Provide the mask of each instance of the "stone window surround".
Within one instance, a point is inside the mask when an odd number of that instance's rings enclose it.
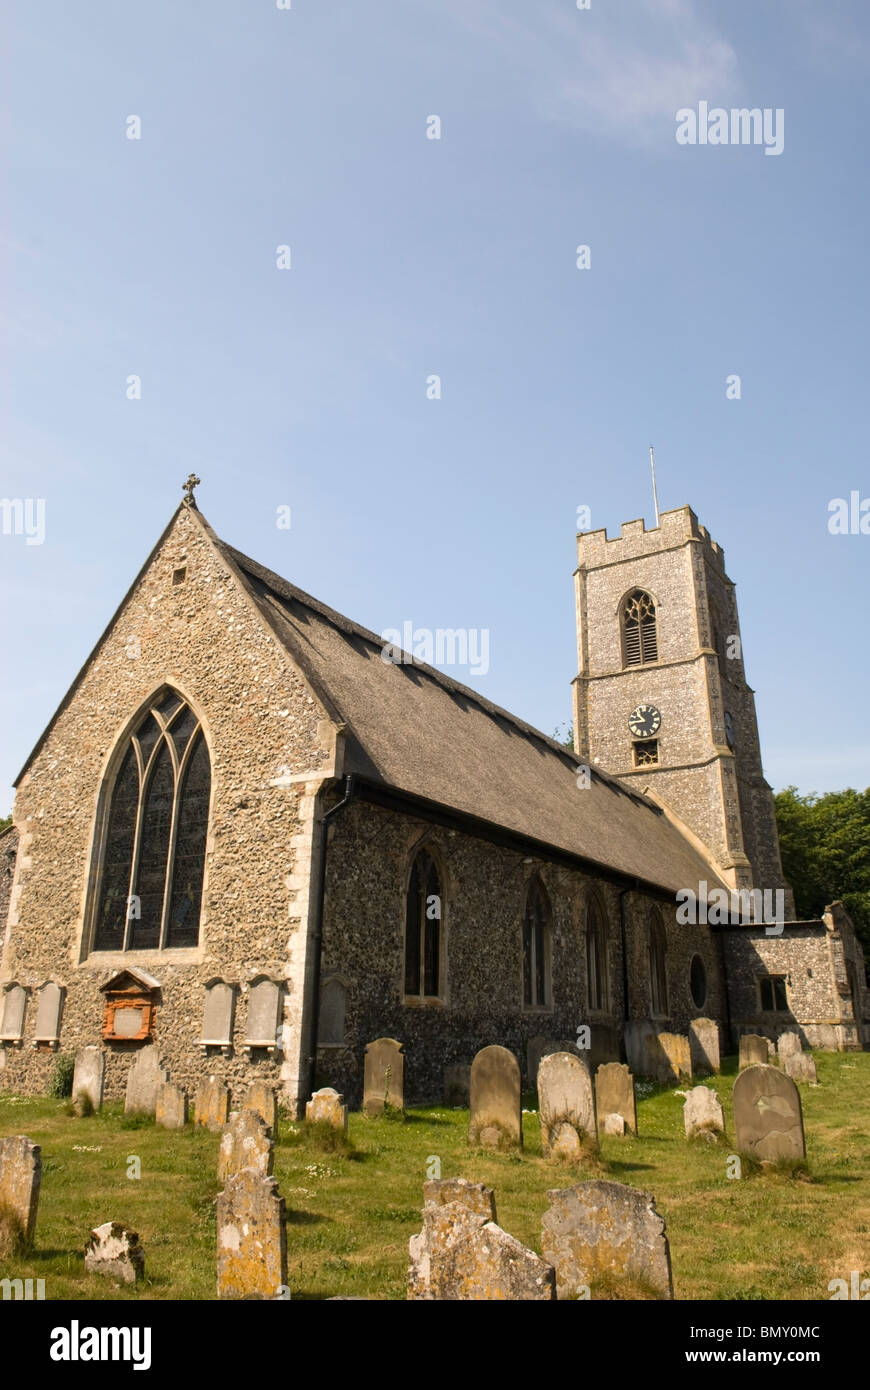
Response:
[[[551,1016],[555,1010],[552,973],[554,934],[553,898],[537,863],[532,861],[524,866],[530,868],[524,879],[520,907],[518,938],[519,944],[519,964],[518,997],[521,1002],[521,1012],[523,1016]],[[523,937],[527,895],[535,877],[543,891],[548,909],[548,917],[544,938],[544,984],[545,1002],[541,1004],[525,1004],[525,982]]]
[[[611,924],[604,897],[600,890],[594,884],[587,892],[584,908],[583,940],[585,948],[586,986],[586,1000],[589,1017],[601,1019],[610,1016],[611,994],[611,967],[609,946],[611,931]],[[602,928],[603,952],[602,989],[600,1005],[592,1005],[589,972],[589,954],[590,910],[594,905],[597,910]]]
[[[449,883],[443,849],[432,836],[425,834],[416,838],[407,853],[407,862],[402,881],[399,905],[401,928],[401,946],[398,984],[400,1006],[415,1009],[442,1009],[448,1006],[448,959]],[[407,919],[407,897],[416,859],[421,850],[429,854],[437,869],[441,891],[439,945],[439,982],[437,995],[427,996],[408,995],[405,991],[405,966]]]

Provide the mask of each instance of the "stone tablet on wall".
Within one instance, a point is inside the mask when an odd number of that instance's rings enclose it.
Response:
[[[17,1225],[25,1247],[29,1248],[33,1242],[35,1231],[42,1171],[40,1146],[25,1136],[0,1137],[0,1211],[7,1211]]]
[[[743,1034],[739,1040],[739,1057],[738,1061],[739,1071],[749,1066],[758,1064],[767,1065],[769,1058],[769,1049],[768,1040],[765,1036],[750,1034]]]
[[[168,1072],[160,1066],[157,1047],[151,1044],[142,1048],[137,1054],[128,1074],[125,1101],[125,1114],[140,1113],[155,1115],[157,1094],[160,1085],[169,1080]]]
[[[405,1060],[402,1043],[390,1038],[380,1038],[368,1044],[365,1051],[364,1066],[364,1086],[363,1109],[367,1115],[382,1114],[387,1106],[397,1109],[404,1109],[404,1072]]]
[[[606,1120],[609,1115],[616,1115],[622,1118],[625,1129],[637,1135],[637,1121],[634,1079],[627,1065],[614,1062],[602,1064],[596,1072],[595,1081],[597,1118],[600,1132],[624,1132],[617,1129],[607,1131]]]
[[[733,1091],[733,1106],[737,1148],[758,1158],[763,1162],[774,1162],[781,1159],[798,1160],[805,1158],[805,1146],[802,1111],[799,1093],[794,1081],[778,1068],[764,1064],[754,1064],[741,1071],[735,1081]]]
[[[220,1299],[274,1299],[281,1286],[286,1285],[287,1267],[284,1200],[279,1194],[277,1181],[271,1177],[262,1176],[251,1169],[245,1169],[228,1179],[217,1200],[217,1292]]]
[[[222,980],[216,980],[206,987],[203,1013],[202,1036],[202,1045],[218,1046],[225,1050],[232,1045],[236,992],[235,987]]]
[[[90,1045],[81,1049],[76,1053],[72,1092],[73,1101],[77,1103],[82,1095],[87,1096],[94,1111],[101,1109],[103,1099],[105,1060],[105,1054],[101,1047]]]
[[[612,1284],[627,1283],[632,1289],[631,1296],[637,1296],[637,1288],[663,1299],[673,1299],[670,1253],[663,1219],[657,1214],[652,1195],[624,1185],[607,1181],[590,1181],[565,1190],[548,1190],[549,1207],[543,1216],[541,1249],[544,1259],[555,1267],[558,1298],[568,1300],[584,1296],[577,1291],[589,1289],[595,1298],[595,1285],[604,1282],[606,1294],[612,1294]]]
[[[346,1039],[346,987],[340,979],[334,978],[324,983],[321,992],[320,1007],[318,1019],[318,1046],[344,1046]]]
[[[545,1157],[580,1157],[584,1138],[597,1138],[596,1115],[592,1081],[585,1060],[564,1051],[544,1056],[539,1066],[537,1082],[542,1151]]]
[[[491,1045],[478,1052],[473,1061],[471,1069],[469,1143],[487,1148],[501,1148],[522,1147],[522,1117],[520,1068],[515,1055],[502,1046]]]
[[[50,980],[39,990],[37,1014],[35,1029],[35,1042],[40,1043],[56,1044],[59,1038],[61,1013],[64,994],[63,988]]]
[[[697,1018],[690,1021],[688,1029],[693,1074],[718,1073],[721,1068],[719,1030],[717,1021],[707,1018]]]
[[[251,985],[249,996],[246,1037],[245,1044],[247,1048],[263,1047],[273,1049],[277,1046],[281,1003],[281,986],[269,978],[261,977]]]

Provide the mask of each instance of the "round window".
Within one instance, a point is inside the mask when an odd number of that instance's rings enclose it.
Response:
[[[705,967],[700,955],[695,955],[692,960],[690,971],[690,986],[692,998],[697,1007],[701,1008],[705,1002],[707,994],[707,984]]]

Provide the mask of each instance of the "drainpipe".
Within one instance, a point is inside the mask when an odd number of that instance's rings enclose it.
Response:
[[[314,965],[312,977],[313,999],[311,1022],[309,1060],[309,1095],[313,1093],[316,1067],[320,1006],[320,988],[323,928],[328,838],[328,822],[355,797],[354,777],[348,774],[345,779],[343,798],[321,816],[321,832],[322,836],[319,869],[316,927],[313,945]]]
[[[625,1030],[629,1020],[629,989],[627,951],[627,941],[625,911],[625,898],[632,889],[625,889],[620,892],[619,899],[620,930],[621,936],[622,974],[623,1016],[623,1042],[621,1050],[625,1055]]]

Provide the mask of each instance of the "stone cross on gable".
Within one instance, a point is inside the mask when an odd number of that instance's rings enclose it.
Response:
[[[183,486],[186,495],[183,500],[185,506],[196,506],[194,495],[194,488],[201,483],[201,479],[192,472]]]

